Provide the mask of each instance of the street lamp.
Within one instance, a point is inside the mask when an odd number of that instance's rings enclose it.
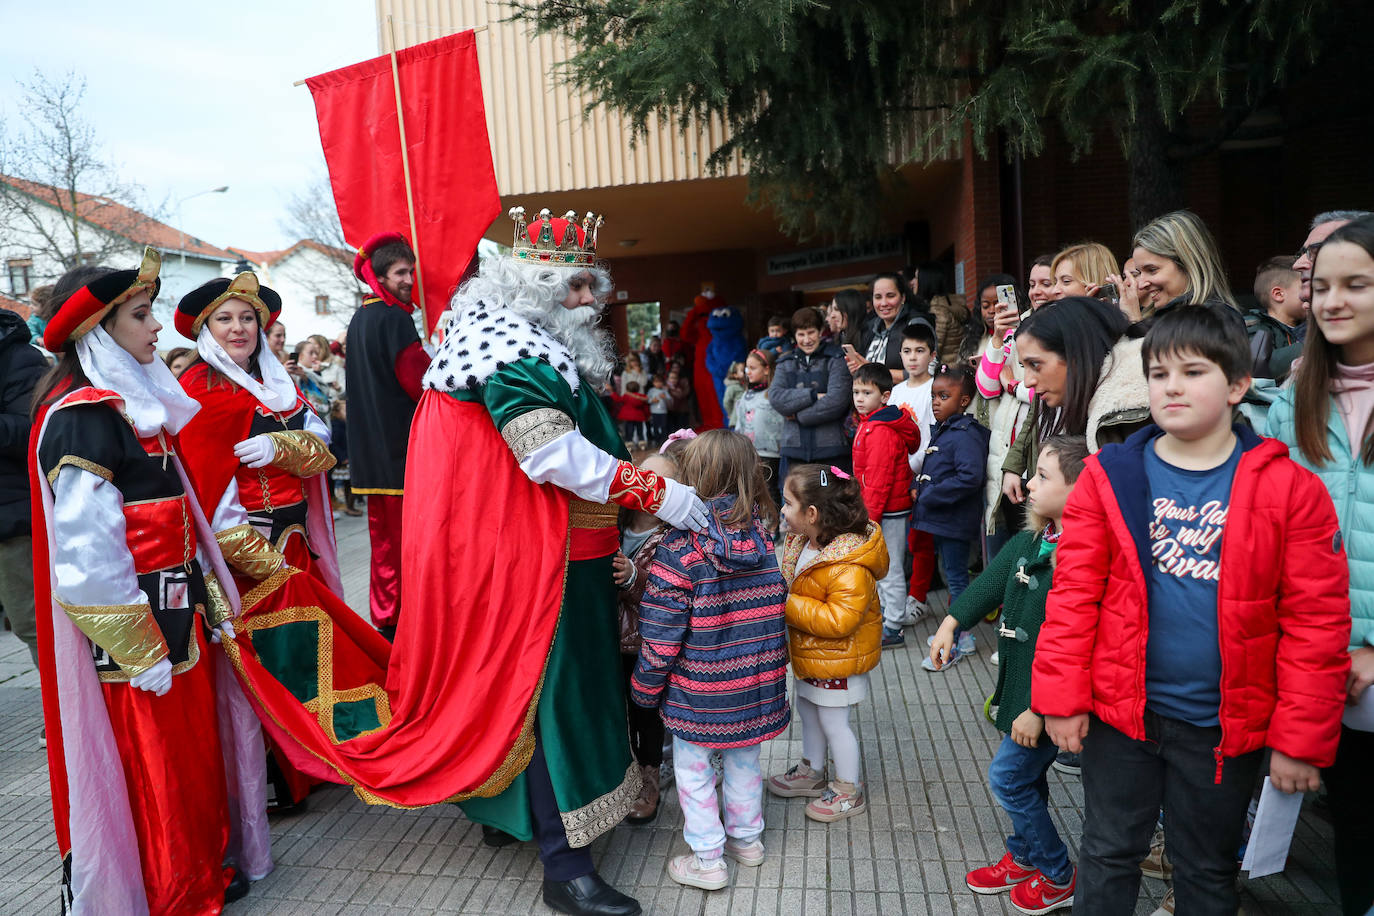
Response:
[[[182,204],[187,201],[207,194],[227,192],[229,186],[225,185],[197,192],[177,200],[175,204],[178,222],[179,244],[181,263],[184,270],[185,264],[185,233],[183,227]]]

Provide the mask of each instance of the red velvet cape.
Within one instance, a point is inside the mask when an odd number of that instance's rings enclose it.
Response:
[[[569,547],[569,493],[557,487],[533,484],[520,469],[484,406],[428,390],[419,403],[411,429],[404,515],[403,594],[408,595],[385,677],[391,720],[382,728],[335,745],[312,714],[257,664],[240,639],[224,642],[267,731],[300,770],[316,777],[351,784],[362,800],[404,808],[499,794],[527,764],[533,749],[533,726],[545,665],[559,619]],[[334,651],[352,639],[361,655],[381,661],[365,643],[381,639],[359,616],[315,596],[336,625]],[[295,574],[279,590],[283,607],[306,600],[294,591],[315,579]]]

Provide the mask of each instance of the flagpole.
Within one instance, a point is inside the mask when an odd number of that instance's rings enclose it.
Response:
[[[390,35],[390,60],[392,72],[402,160],[404,182],[410,225],[410,240],[412,249],[416,256],[414,289],[418,291],[420,308],[425,327],[425,338],[428,339],[430,326],[426,305],[422,277],[415,210],[409,165],[407,144],[396,50],[396,41],[393,16],[387,15],[387,22]]]

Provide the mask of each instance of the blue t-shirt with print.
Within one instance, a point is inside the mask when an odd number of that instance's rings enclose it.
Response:
[[[1242,453],[1238,441],[1226,463],[1205,471],[1186,470],[1167,463],[1154,452],[1156,440],[1145,447],[1145,470],[1149,488],[1149,533],[1152,562],[1147,578],[1149,622],[1146,664],[1146,706],[1161,715],[1205,727],[1219,725],[1221,663],[1217,606],[1221,546],[1233,480]]]

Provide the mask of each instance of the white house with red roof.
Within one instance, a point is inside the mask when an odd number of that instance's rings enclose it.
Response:
[[[249,262],[263,283],[280,294],[283,302],[280,320],[286,328],[288,344],[293,344],[313,334],[320,334],[330,340],[338,338],[347,328],[350,318],[361,301],[364,288],[352,275],[353,252],[320,243],[311,239],[302,239],[284,250],[257,252],[233,248],[233,252]]]
[[[27,305],[32,289],[53,282],[72,265],[59,260],[58,252],[74,252],[79,245],[83,260],[121,268],[137,266],[147,245],[162,254],[162,288],[154,311],[164,326],[159,343],[168,348],[184,343],[172,326],[171,315],[177,301],[189,291],[211,279],[231,273],[239,255],[213,245],[114,200],[78,192],[73,196],[53,186],[0,175],[0,261],[4,262],[5,274],[0,277],[0,292]]]

